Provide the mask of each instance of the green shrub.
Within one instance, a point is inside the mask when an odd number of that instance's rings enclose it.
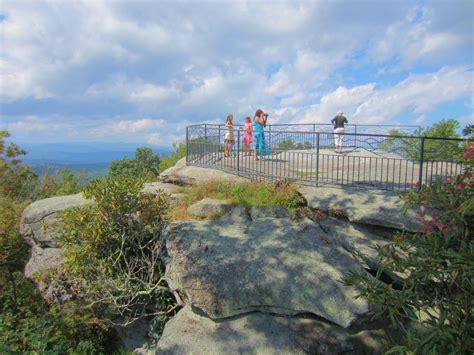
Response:
[[[64,169],[55,177],[47,176],[38,181],[38,177],[28,166],[22,165],[18,158],[27,153],[13,142],[6,146],[5,139],[10,135],[5,131],[0,131],[0,353],[102,353],[118,351],[118,340],[114,330],[98,322],[91,313],[77,307],[74,302],[68,302],[62,305],[61,309],[48,305],[41,297],[36,286],[24,277],[22,271],[29,254],[29,247],[20,236],[19,225],[21,214],[25,207],[35,199],[78,192],[81,188],[78,177]]]
[[[136,148],[136,150],[134,158],[125,158],[112,161],[109,167],[108,176],[115,177],[127,176],[150,181],[154,181],[159,174],[160,157],[158,154],[154,154],[151,148],[146,147]]]
[[[13,283],[0,283],[0,353],[7,353],[103,353],[109,353],[119,350],[117,337],[112,328],[100,329],[89,320],[86,315],[78,313],[76,309],[72,311],[66,307],[60,311],[54,306],[50,306],[44,302],[35,285],[25,278],[21,272],[13,272]]]
[[[354,286],[373,307],[376,317],[388,316],[392,323],[404,336],[403,341],[391,349],[416,354],[474,353],[474,305],[472,296],[474,292],[474,244],[473,240],[474,220],[474,144],[470,143],[463,155],[466,169],[461,175],[449,177],[445,180],[437,182],[428,187],[423,186],[420,192],[411,192],[403,195],[407,207],[417,207],[424,233],[411,234],[397,233],[392,242],[378,249],[380,264],[384,266],[379,269],[376,279],[363,273],[350,273],[345,279],[345,284]],[[387,268],[401,273],[407,277],[395,287],[380,281],[381,273]]]
[[[461,159],[462,149],[462,143],[455,141],[437,140],[428,138],[424,140],[423,149],[423,156],[424,160],[443,161],[455,161]],[[421,139],[411,138],[404,138],[404,136],[413,136],[398,130],[390,130],[390,135],[402,136],[399,138],[388,138],[381,144],[381,148],[388,151],[393,151],[409,159],[416,161],[420,160]],[[454,119],[445,119],[425,129],[421,129],[415,132],[414,136],[445,138],[461,138],[457,131],[459,128],[459,122]]]
[[[64,232],[60,239],[60,245],[64,249],[66,258],[64,269],[68,280],[79,289],[84,306],[98,318],[113,324],[128,324],[139,318],[151,315],[166,315],[165,311],[155,309],[160,306],[153,306],[157,299],[166,299],[163,295],[169,293],[162,280],[164,269],[161,259],[162,233],[166,222],[165,213],[168,207],[166,196],[141,193],[143,181],[126,177],[108,178],[93,180],[84,190],[84,196],[94,200],[93,205],[66,210],[63,215],[64,225]]]

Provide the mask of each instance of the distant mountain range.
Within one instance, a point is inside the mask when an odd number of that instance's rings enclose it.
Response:
[[[20,147],[27,151],[27,155],[20,157],[22,161],[30,166],[34,171],[40,175],[54,175],[60,169],[67,167],[69,171],[76,173],[83,173],[85,180],[102,176],[105,174],[111,161],[128,157],[133,157],[137,147],[149,147],[156,153],[166,156],[172,152],[173,148],[166,146],[158,146],[146,144],[134,143],[108,143],[98,142],[76,143],[56,143],[34,144],[22,142],[16,142]]]
[[[73,165],[74,164],[86,164],[109,163],[113,160],[134,156],[135,148],[145,146],[149,147],[156,153],[164,155],[168,155],[173,149],[167,146],[159,146],[136,143],[108,143],[98,142],[76,143],[56,143],[34,144],[18,142],[17,144],[29,153],[21,159],[26,163],[40,163],[65,164]]]

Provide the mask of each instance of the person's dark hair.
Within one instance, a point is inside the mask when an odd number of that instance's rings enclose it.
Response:
[[[255,113],[255,117],[259,117],[263,114],[263,110],[259,109],[257,109]]]
[[[226,119],[226,124],[225,122],[226,126],[229,121],[231,117],[232,119],[233,117],[233,115],[231,114],[229,114]]]

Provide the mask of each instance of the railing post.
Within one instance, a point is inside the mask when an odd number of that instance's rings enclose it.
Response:
[[[188,165],[189,159],[189,131],[188,133],[189,127],[186,127],[186,165]]]
[[[312,147],[315,148],[315,124],[313,124],[312,127]]]
[[[354,131],[355,135],[353,136],[353,140],[354,148],[357,148],[356,142],[357,138],[357,124],[355,124],[355,127]]]
[[[206,143],[208,139],[207,138],[207,124],[204,125],[205,137],[205,138]]]
[[[239,177],[240,173],[240,128],[237,132],[237,174]]]
[[[423,175],[423,171],[424,153],[424,145],[425,137],[420,137],[420,141],[419,162],[419,180],[418,178],[419,183],[418,190],[422,189],[421,188]]]
[[[319,177],[319,152],[320,138],[320,134],[319,131],[316,135],[316,173],[316,187],[318,187]],[[312,135],[314,136],[314,134]],[[314,137],[313,138],[314,141]]]

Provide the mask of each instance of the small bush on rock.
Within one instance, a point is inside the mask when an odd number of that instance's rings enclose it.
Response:
[[[63,271],[67,274],[69,282],[76,288],[83,305],[99,318],[108,323],[126,325],[142,317],[153,315],[166,315],[166,305],[155,306],[156,299],[170,299],[162,296],[169,291],[161,284],[164,268],[161,258],[163,228],[166,222],[165,212],[168,207],[166,196],[149,194],[140,192],[144,181],[125,177],[94,180],[84,189],[84,196],[94,200],[93,205],[66,210],[63,215],[65,226],[60,242],[65,252],[66,260]]]
[[[404,340],[391,350],[420,354],[474,353],[474,305],[472,296],[474,292],[474,244],[473,240],[474,220],[474,144],[470,144],[463,154],[466,170],[460,175],[447,178],[428,187],[423,186],[420,192],[411,192],[403,196],[407,208],[416,206],[424,232],[413,235],[401,233],[395,234],[394,241],[378,249],[380,264],[384,266],[379,269],[376,278],[360,273],[351,273],[345,279],[345,283],[356,287],[362,296],[372,303],[376,316],[388,316],[392,323],[404,336]],[[380,281],[383,270],[388,268],[400,273],[406,277],[395,288]]]
[[[291,184],[279,182],[255,182],[257,181],[237,183],[224,180],[217,180],[191,186],[182,187],[180,191],[184,193],[185,197],[182,204],[176,207],[171,213],[171,219],[184,219],[188,217],[185,212],[187,207],[196,202],[204,198],[212,198],[226,200],[234,204],[242,204],[247,207],[256,206],[270,206],[275,205],[282,206],[291,210],[295,209],[303,204],[303,200],[295,187]]]

